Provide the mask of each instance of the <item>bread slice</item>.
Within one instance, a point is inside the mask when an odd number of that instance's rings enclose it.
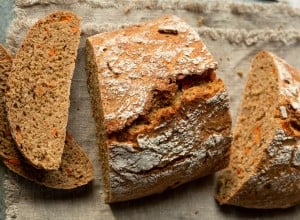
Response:
[[[73,12],[59,11],[49,15],[32,26],[18,51],[12,67],[12,71],[8,79],[8,89],[6,95],[7,112],[12,134],[21,152],[27,160],[31,162],[33,166],[47,170],[57,170],[60,166],[64,144],[68,117],[70,88],[79,42],[80,34],[79,26],[81,21]]]
[[[6,82],[11,70],[12,62],[13,59],[9,52],[0,44],[0,157],[6,157],[6,155],[11,155],[12,150],[10,150],[15,148],[14,142],[11,136],[9,125],[5,108],[5,92],[7,88]]]
[[[254,59],[249,73],[240,111],[234,133],[229,167],[221,172],[218,182],[218,188],[216,199],[222,204],[228,204],[250,208],[260,208],[264,209],[277,208],[284,208],[292,206],[300,202],[300,88],[300,72],[279,58],[267,51],[261,51]]]
[[[60,168],[57,170],[45,170],[37,169],[33,167],[29,164],[27,162],[17,150],[16,147],[9,149],[10,153],[5,155],[3,159],[3,163],[12,171],[23,177],[36,183],[42,185],[52,188],[61,189],[71,189],[79,187],[87,184],[94,179],[94,169],[92,164],[88,157],[78,144],[75,141],[71,135],[67,132],[62,160]]]
[[[0,119],[0,157],[5,165],[12,171],[34,182],[48,187],[62,189],[69,189],[78,187],[86,184],[93,180],[94,176],[94,169],[92,164],[85,153],[75,141],[70,134],[67,134],[65,143],[64,152],[62,156],[62,161],[59,170],[48,171],[37,169],[28,164],[26,160],[22,156],[18,150],[10,133],[8,121],[6,115],[4,95],[6,88],[6,82],[11,70],[12,62],[12,57],[0,44]]]
[[[195,31],[182,20],[174,16],[166,16],[161,18],[124,29],[89,37],[87,41],[87,67],[89,91],[92,99],[93,111],[96,122],[100,151],[100,157],[102,168],[102,177],[105,189],[105,201],[109,203],[134,199],[161,192],[169,188],[173,188],[192,180],[212,173],[227,166],[229,157],[228,151],[231,140],[231,120],[228,109],[229,107],[228,96],[222,80],[216,77],[215,71],[217,64]]]

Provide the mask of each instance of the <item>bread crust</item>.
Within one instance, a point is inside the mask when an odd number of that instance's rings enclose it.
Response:
[[[167,16],[113,32],[98,34],[87,39],[87,66],[89,90],[92,99],[93,111],[96,122],[102,167],[102,176],[104,181],[106,202],[110,203],[139,198],[169,189],[224,168],[228,162],[228,151],[231,140],[231,120],[228,109],[229,105],[228,95],[222,81],[214,76],[217,64],[195,31],[182,20],[174,16]]]
[[[136,25],[128,29],[95,35],[88,38],[88,42],[92,45],[99,70],[104,72],[98,77],[101,77],[101,96],[105,119],[104,124],[105,128],[108,133],[123,129],[127,125],[132,123],[138,116],[146,113],[149,107],[148,105],[150,97],[149,91],[156,89],[163,89],[169,80],[173,80],[179,75],[201,74],[209,69],[216,69],[217,63],[205,46],[196,32],[178,18],[174,16],[166,17],[150,22]],[[110,104],[114,101],[114,105]]]
[[[80,32],[80,20],[74,13],[65,11],[57,11],[40,20],[33,25],[28,32],[17,53],[12,66],[12,72],[9,76],[8,81],[8,89],[6,93],[6,98],[7,112],[12,134],[23,156],[36,168],[48,170],[57,170],[60,166],[64,145],[70,101],[69,102],[71,79],[72,79],[79,42]]]
[[[275,74],[277,79],[277,86],[279,93],[275,105],[275,112],[269,117],[274,119],[273,127],[270,131],[272,135],[271,141],[267,143],[262,155],[255,159],[259,161],[255,168],[247,176],[243,181],[238,183],[239,187],[237,189],[233,188],[223,197],[220,192],[226,184],[225,176],[228,170],[222,171],[219,180],[219,184],[218,191],[215,198],[222,204],[228,204],[250,208],[268,209],[279,208],[286,208],[295,205],[300,202],[300,188],[299,184],[300,178],[300,132],[299,128],[300,116],[300,72],[290,65],[285,61],[271,53],[267,51],[263,51],[258,54],[256,59],[267,57],[271,59],[271,63],[273,70],[271,74]],[[237,128],[244,126],[246,125],[238,120]],[[240,130],[238,129],[234,133],[234,138]],[[262,136],[261,143],[264,141]],[[235,137],[232,142],[235,143]]]
[[[92,164],[88,157],[78,144],[75,141],[70,134],[66,134],[66,140],[62,157],[62,162],[59,170],[47,171],[34,168],[26,161],[19,151],[10,133],[5,107],[4,93],[6,89],[6,82],[11,69],[13,58],[5,48],[0,43],[0,95],[1,99],[0,106],[0,117],[1,121],[0,128],[0,157],[7,168],[21,176],[38,184],[57,189],[71,189],[85,185],[93,180],[94,176],[94,169]]]

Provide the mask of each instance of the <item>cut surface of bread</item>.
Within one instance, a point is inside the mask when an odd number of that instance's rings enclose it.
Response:
[[[73,12],[59,11],[49,15],[32,26],[19,49],[13,62],[12,71],[8,78],[8,89],[6,93],[6,98],[7,112],[12,134],[23,156],[35,167],[47,170],[57,170],[60,166],[63,150],[67,125],[69,106],[70,87],[79,43],[80,31],[79,26],[80,22],[78,17]]]
[[[102,170],[102,177],[105,189],[105,201],[109,203],[134,199],[161,192],[206,175],[210,174],[227,166],[229,157],[228,151],[231,140],[231,120],[228,109],[229,105],[227,93],[222,80],[217,77],[215,71],[217,64],[195,31],[179,18],[174,16],[166,16],[161,18],[124,29],[96,35],[88,38],[87,43],[87,65],[89,92],[91,96],[98,137]]]
[[[10,73],[13,59],[9,52],[0,44],[0,157],[7,157],[4,155],[15,155],[19,153],[11,153],[18,150],[14,150],[12,151],[10,150],[16,147],[13,140],[11,135],[5,107],[5,92],[7,87],[6,84],[8,76]]]
[[[232,148],[231,146],[230,162],[228,168],[222,171],[219,177],[216,198],[221,204],[228,204],[250,208],[261,208],[265,209],[290,207],[300,202],[300,92],[300,72],[278,57],[267,51],[261,51],[254,59],[248,75],[248,80],[245,89],[236,126],[234,130]]]
[[[75,141],[71,135],[67,132],[65,142],[64,151],[62,157],[62,161],[59,170],[47,170],[37,169],[31,166],[23,157],[17,150],[16,147],[12,150],[10,148],[10,154],[6,154],[2,162],[12,171],[21,176],[38,184],[46,186],[51,188],[62,189],[71,189],[79,187],[87,184],[94,179],[94,169],[92,164],[88,157],[78,144]]]
[[[93,180],[94,176],[94,168],[87,156],[75,141],[70,134],[66,135],[65,145],[60,168],[58,170],[48,171],[37,169],[31,166],[20,153],[12,137],[9,129],[9,125],[6,114],[4,95],[6,88],[6,82],[10,72],[13,60],[10,54],[0,44],[0,122],[0,157],[5,165],[12,171],[34,182],[48,187],[62,189],[69,189],[78,187],[86,184]]]

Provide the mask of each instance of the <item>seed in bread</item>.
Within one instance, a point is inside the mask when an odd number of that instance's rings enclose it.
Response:
[[[105,189],[105,200],[109,203],[134,199],[161,192],[169,188],[173,188],[192,180],[212,173],[227,166],[228,160],[228,151],[231,140],[231,120],[228,109],[229,105],[227,93],[222,80],[216,77],[215,71],[217,64],[195,31],[180,19],[174,16],[166,16],[159,19],[112,32],[99,34],[88,38],[87,43],[87,65],[89,92],[92,100],[93,112],[96,122],[99,143],[103,182]]]
[[[292,206],[300,202],[300,88],[300,72],[278,57],[267,51],[261,51],[254,59],[249,74],[233,138],[229,167],[221,172],[218,182],[218,190],[215,198],[222,204],[228,204],[250,208],[260,208],[264,209],[277,208],[284,208]]]
[[[80,22],[78,17],[73,12],[59,11],[49,15],[45,18],[40,20],[31,27],[18,51],[14,60],[11,73],[8,79],[8,89],[6,95],[7,112],[12,134],[23,156],[35,167],[47,170],[57,170],[60,166],[63,150],[67,125],[69,106],[70,87],[79,43],[80,31],[79,26]]]
[[[47,171],[35,168],[30,165],[27,162],[20,153],[11,135],[6,113],[4,96],[6,89],[6,82],[11,70],[12,62],[12,56],[0,44],[0,122],[0,157],[5,165],[12,171],[25,178],[42,185],[53,188],[66,189],[75,188],[86,184],[93,180],[94,176],[94,169],[92,164],[85,153],[75,141],[70,134],[67,134],[60,169],[51,171]]]

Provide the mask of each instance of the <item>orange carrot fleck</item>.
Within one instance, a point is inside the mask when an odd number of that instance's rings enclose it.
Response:
[[[52,130],[52,135],[53,137],[57,137],[57,130],[58,129],[54,128]]]
[[[257,162],[258,158],[256,157],[255,157],[252,162],[253,164]]]
[[[51,56],[53,56],[55,54],[55,50],[54,49],[50,49],[49,54]]]
[[[7,59],[11,62],[13,61],[13,59],[10,55]]]
[[[76,33],[80,30],[76,27],[73,27],[72,29],[73,33]]]
[[[68,175],[68,176],[72,176],[72,170],[66,167],[65,169],[64,167],[64,169]]]
[[[249,154],[249,153],[251,149],[250,147],[245,147],[244,152],[246,153],[244,154]]]
[[[239,176],[242,172],[242,169],[238,168],[236,171]]]
[[[22,162],[18,159],[7,159],[7,162],[11,164],[18,165],[22,164],[20,163]]]
[[[71,16],[64,16],[63,15],[62,20],[69,21],[72,19]]]
[[[254,142],[255,144],[259,144],[259,143],[261,139],[261,135],[260,132],[261,134],[260,127],[255,127],[253,130],[253,136]]]

